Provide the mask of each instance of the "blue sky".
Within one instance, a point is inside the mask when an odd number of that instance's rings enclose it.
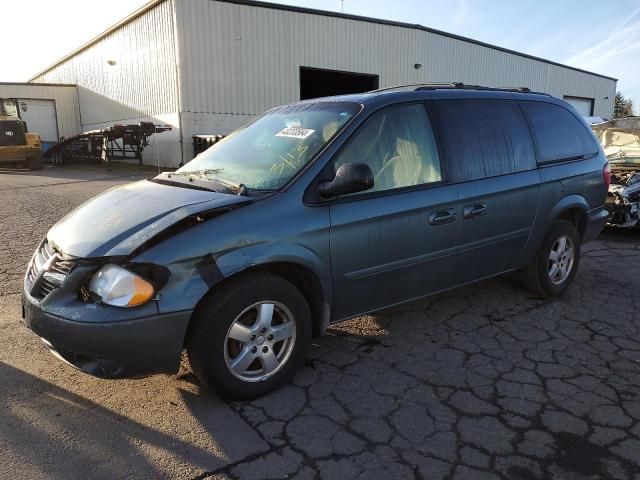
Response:
[[[344,0],[345,13],[416,23],[618,78],[618,90],[635,101],[636,113],[640,113],[640,0],[557,0],[553,1],[516,0]],[[25,81],[35,73],[96,35],[146,2],[148,0],[108,0],[109,7],[105,8],[104,0],[22,0],[18,2],[3,2],[2,17],[29,20],[3,23],[3,38],[19,38],[20,42],[12,48],[4,48],[0,81]],[[341,11],[340,0],[274,0],[275,2],[326,10]]]

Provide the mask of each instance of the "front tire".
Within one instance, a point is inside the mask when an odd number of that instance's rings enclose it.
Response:
[[[304,362],[311,342],[311,317],[309,307],[302,293],[288,281],[278,276],[266,273],[252,273],[232,279],[211,291],[198,306],[194,314],[188,335],[186,347],[189,361],[195,375],[206,388],[214,391],[224,398],[239,400],[253,399],[272,391],[287,383]]]
[[[580,260],[581,244],[580,235],[572,223],[565,221],[557,221],[553,226],[545,239],[532,264],[522,270],[522,280],[528,290],[537,295],[544,297],[556,297],[562,295],[572,282],[577,272]]]

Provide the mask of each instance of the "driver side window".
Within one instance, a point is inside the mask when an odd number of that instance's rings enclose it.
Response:
[[[360,128],[334,160],[335,170],[345,163],[365,163],[370,167],[374,177],[374,187],[367,191],[383,191],[435,182],[442,180],[437,148],[431,124],[425,107],[421,103],[397,106],[385,109],[375,114]]]

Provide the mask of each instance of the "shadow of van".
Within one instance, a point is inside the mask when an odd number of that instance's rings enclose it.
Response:
[[[210,438],[186,441],[178,436],[159,431],[106,408],[97,403],[0,361],[0,478],[159,478],[192,476],[207,470],[214,470],[248,454],[249,447],[259,451],[267,448],[256,435],[247,428],[238,428],[234,422],[240,421],[230,417],[227,406],[205,391],[180,392],[188,411],[194,415],[193,436],[203,435]],[[147,406],[151,415],[158,418],[158,410],[165,408],[166,403],[156,399]],[[171,432],[171,416],[159,415],[166,418]],[[206,448],[211,442],[215,447]]]

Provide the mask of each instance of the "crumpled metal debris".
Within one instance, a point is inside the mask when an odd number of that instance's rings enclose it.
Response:
[[[600,141],[611,166],[611,181],[605,205],[610,214],[608,225],[626,228],[640,226],[640,117],[626,117],[592,125],[593,132]]]

